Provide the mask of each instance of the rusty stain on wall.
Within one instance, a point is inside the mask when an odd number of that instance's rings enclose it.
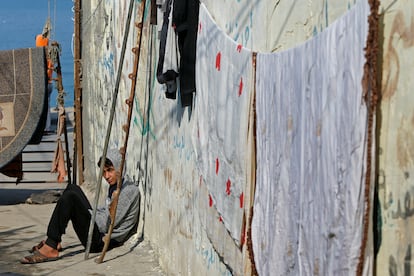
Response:
[[[169,187],[171,187],[172,179],[172,170],[168,168],[164,169],[164,177]]]
[[[408,48],[414,46],[414,22],[413,18],[408,25],[404,17],[403,11],[398,11],[393,21],[391,31],[389,35],[390,39],[388,45],[385,56],[383,70],[384,81],[383,90],[383,100],[386,100],[390,98],[396,93],[398,86],[400,75],[400,60],[398,48],[397,46],[401,43],[404,48]]]

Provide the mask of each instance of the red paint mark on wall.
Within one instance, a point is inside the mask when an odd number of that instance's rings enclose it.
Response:
[[[241,96],[242,95],[243,87],[243,80],[241,76],[239,86],[238,96]]]
[[[209,197],[209,207],[212,207],[213,203],[213,200],[210,194]]]
[[[244,195],[243,191],[240,195],[239,199],[240,201],[240,208],[243,208],[244,204]]]
[[[223,222],[222,216],[219,216],[219,221],[222,222]]]
[[[216,66],[215,66],[218,71],[220,71],[221,61],[221,52],[218,52],[217,56],[216,54]]]
[[[202,29],[202,25],[200,21],[199,26],[199,33],[201,33]]]
[[[229,195],[231,194],[231,181],[229,178],[226,183],[226,194]]]
[[[242,49],[242,45],[240,44],[238,44],[237,47],[237,51],[240,53]]]
[[[220,159],[216,158],[216,175],[218,175],[219,169],[219,160]]]

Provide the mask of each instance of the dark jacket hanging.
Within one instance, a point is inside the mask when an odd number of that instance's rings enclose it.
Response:
[[[180,91],[182,106],[189,106],[192,102],[193,93],[196,89],[195,76],[196,52],[196,45],[198,25],[199,5],[199,0],[175,0],[173,6],[172,23],[178,36],[178,43],[180,55],[180,67],[179,71],[180,87]]]

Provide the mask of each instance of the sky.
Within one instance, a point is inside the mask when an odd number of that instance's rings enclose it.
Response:
[[[59,42],[65,46],[71,48],[71,43],[73,31],[73,17],[72,6],[75,4],[70,0],[16,0],[10,1],[4,0],[0,0],[0,34],[3,39],[0,43],[0,50],[16,48],[20,48],[33,47],[35,35],[41,32],[48,17],[50,17],[52,25],[52,35],[51,39]],[[69,45],[64,44],[69,43]]]
[[[0,0],[0,50],[5,50],[35,47],[35,39],[36,35],[42,32],[45,23],[50,16],[52,27],[50,40],[59,42],[62,51],[60,57],[64,89],[67,95],[64,101],[73,106],[73,64],[72,41],[74,26],[73,18],[74,16],[72,8],[75,3],[71,0]],[[51,103],[55,104],[55,94],[51,98]]]

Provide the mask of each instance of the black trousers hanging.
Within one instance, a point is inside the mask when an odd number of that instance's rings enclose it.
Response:
[[[46,244],[56,249],[58,243],[60,243],[62,239],[62,235],[65,234],[69,221],[71,221],[74,229],[82,245],[86,247],[91,217],[89,210],[92,208],[87,198],[79,186],[73,184],[69,184],[57,202],[49,223],[47,231],[47,237]],[[99,252],[102,250],[104,243],[102,240],[104,234],[100,233],[96,224],[95,224],[92,238],[90,252]]]

